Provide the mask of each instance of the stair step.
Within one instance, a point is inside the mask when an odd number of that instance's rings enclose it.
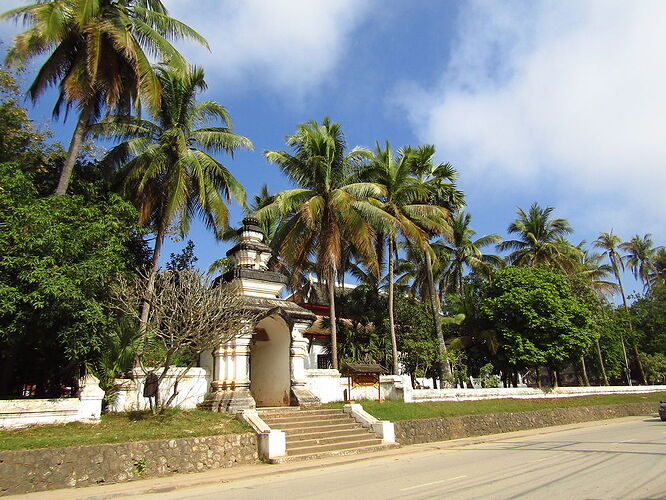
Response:
[[[292,455],[307,454],[326,451],[332,451],[344,449],[349,449],[372,445],[377,445],[382,444],[382,440],[376,436],[368,435],[367,439],[356,439],[323,445],[295,446],[291,448],[288,447],[287,454]]]
[[[370,435],[366,432],[356,432],[358,433],[342,436],[317,437],[304,440],[293,440],[287,437],[286,444],[286,448],[288,453],[293,450],[308,447],[316,447],[321,450],[324,446],[334,444],[356,442],[361,442],[371,440],[377,440],[376,436]]]
[[[272,426],[269,423],[269,427],[284,431],[288,434],[300,434],[321,431],[326,431],[350,429],[361,427],[353,421],[351,422],[344,422],[328,423],[320,425],[304,424],[290,424],[278,426]]]
[[[324,425],[330,423],[353,422],[355,421],[346,415],[332,416],[327,415],[318,418],[310,416],[281,418],[279,419],[261,417],[269,426],[274,427],[272,426],[278,427],[286,425],[298,424],[302,426],[309,425],[315,426]]]
[[[318,430],[313,432],[297,434],[291,433],[287,436],[288,440],[293,442],[321,438],[336,437],[349,436],[363,433],[367,434],[367,430],[361,427],[355,427],[353,428],[329,431],[325,431],[323,432]]]
[[[343,413],[338,410],[304,410],[300,411],[274,412],[258,412],[261,417],[265,419],[280,419],[303,418],[308,418],[313,419],[317,418],[334,417],[345,416],[349,417],[348,415]]]
[[[327,451],[323,451],[312,453],[307,453],[295,455],[289,455],[282,457],[271,459],[268,461],[272,464],[285,463],[310,460],[315,459],[334,456],[341,456],[367,453],[399,447],[397,444],[378,444],[380,445],[375,445],[344,449]]]

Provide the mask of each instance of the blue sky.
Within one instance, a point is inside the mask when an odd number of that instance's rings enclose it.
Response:
[[[662,22],[666,17],[666,3],[657,1],[573,0],[528,1],[322,0],[196,0],[164,0],[172,14],[206,35],[213,50],[209,53],[192,45],[181,46],[191,62],[205,66],[209,88],[206,97],[221,102],[231,111],[236,131],[254,141],[255,150],[222,160],[246,188],[250,198],[265,182],[273,192],[289,187],[277,168],[263,160],[264,149],[284,149],[284,137],[294,132],[298,123],[327,116],[342,123],[350,145],[371,145],[389,139],[394,146],[435,143],[440,161],[449,161],[457,168],[477,233],[504,233],[518,206],[526,208],[534,201],[556,208],[555,215],[568,218],[576,230],[572,241],[593,241],[600,231],[613,230],[627,240],[634,234],[653,233],[656,244],[666,243],[665,207],[666,115],[666,34]],[[198,224],[191,233],[202,268],[225,254],[228,245],[217,242]],[[48,121],[52,102],[48,96],[33,111],[34,118],[53,127],[58,137],[67,140],[74,123],[52,124]],[[7,43],[18,28],[7,22],[0,24],[0,36]],[[19,0],[0,0],[0,11],[25,3]],[[168,242],[164,256],[183,247],[185,242]],[[234,207],[232,223],[241,217],[239,208]]]

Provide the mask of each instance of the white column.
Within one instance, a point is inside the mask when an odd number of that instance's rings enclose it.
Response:
[[[233,372],[229,374],[232,376],[233,389],[249,389],[250,383],[249,375],[250,359],[250,347],[252,332],[241,337],[236,338],[234,343],[233,356],[234,361],[233,368]]]
[[[292,333],[292,338],[290,351],[291,363],[291,381],[292,387],[304,389],[306,384],[305,369],[305,360],[308,354],[309,340],[302,335],[302,332],[308,328],[309,323],[296,323],[293,328]]]

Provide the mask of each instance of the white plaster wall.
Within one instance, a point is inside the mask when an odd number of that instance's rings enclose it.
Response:
[[[306,370],[307,388],[324,403],[345,400],[345,393],[349,390],[348,377],[342,377],[337,370],[312,370]],[[404,400],[404,392],[411,390],[408,376],[400,376],[388,375],[380,377],[381,397],[385,400],[396,400],[400,401]],[[379,393],[378,387],[351,387],[351,399],[356,400],[377,400]]]
[[[210,379],[210,372],[203,367],[190,368],[182,377],[178,384],[178,394],[170,406],[185,409],[191,409],[196,408],[197,404],[202,402],[208,390]],[[149,398],[143,397],[144,384],[147,371],[136,369],[134,373],[134,382],[129,384],[127,380],[118,379],[118,383],[122,385],[116,398],[110,406],[110,410],[119,412],[150,409]],[[170,367],[160,386],[160,399],[165,402],[171,396],[176,378],[184,372],[187,368],[179,367]],[[154,371],[160,376],[162,367]]]
[[[18,428],[30,425],[49,424],[59,424],[77,421],[91,423],[99,422],[104,393],[98,385],[99,380],[89,373],[79,381],[80,389],[78,398],[45,399],[0,400],[0,428]]]
[[[344,389],[342,385],[339,371],[331,369],[305,369],[306,379],[306,384],[305,388],[319,398],[322,403],[325,403],[344,400]]]
[[[483,389],[416,389],[410,392],[405,401],[416,402],[439,401],[454,401],[511,398],[525,399],[536,398],[551,398],[581,396],[600,394],[634,394],[660,392],[666,392],[666,385],[658,386],[604,386],[582,387],[562,387],[545,392],[537,388],[505,388]]]
[[[291,386],[290,365],[290,351],[291,337],[289,329],[284,320],[278,316],[263,319],[257,325],[257,329],[264,329],[268,335],[269,340],[257,340],[253,338],[250,347],[250,390],[258,406],[284,406],[290,404],[290,390]]]
[[[325,347],[320,344],[316,344],[314,340],[310,344],[308,354],[305,360],[305,370],[318,370],[317,356],[321,354],[325,354]]]
[[[391,400],[404,401],[405,383],[409,385],[408,390],[411,389],[408,376],[382,375],[380,378],[381,400]],[[379,389],[376,386],[372,387],[351,387],[351,400],[377,400],[379,395]],[[345,390],[348,390],[348,381],[347,377],[342,377],[341,383]]]

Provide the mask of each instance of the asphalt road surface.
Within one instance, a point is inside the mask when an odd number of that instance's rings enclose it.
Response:
[[[177,499],[307,499],[314,498],[344,500],[358,499],[483,498],[497,499],[514,498],[565,499],[666,498],[666,424],[655,418],[644,417],[629,421],[613,422],[602,425],[472,445],[427,450],[411,454],[374,458],[352,463],[277,474],[142,496],[142,498]]]

